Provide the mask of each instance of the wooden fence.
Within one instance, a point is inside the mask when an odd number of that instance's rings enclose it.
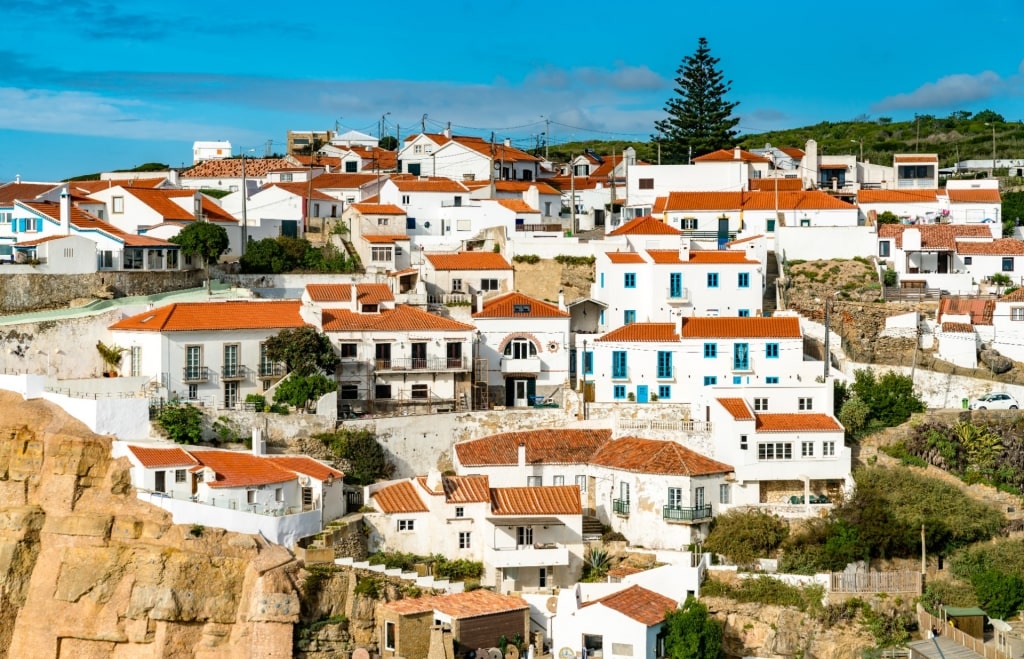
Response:
[[[922,594],[922,578],[920,572],[906,571],[900,572],[878,572],[856,573],[832,572],[830,578],[830,593],[842,594],[907,593]]]
[[[941,635],[952,640],[958,644],[981,655],[987,659],[1012,659],[1011,655],[1002,651],[996,646],[991,646],[984,643],[983,639],[976,638],[948,624],[943,625],[943,620],[928,613],[921,604],[917,604],[918,625],[923,635],[933,628],[940,630]]]
[[[915,288],[893,287],[887,287],[883,289],[883,296],[886,301],[910,301],[939,300],[941,296],[941,289],[937,288]]]

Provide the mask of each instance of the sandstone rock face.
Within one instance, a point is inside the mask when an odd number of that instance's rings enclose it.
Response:
[[[197,538],[185,528],[171,524],[168,513],[137,500],[130,486],[128,461],[111,459],[109,438],[93,435],[81,424],[45,401],[25,401],[10,392],[0,392],[0,557],[0,657],[65,658],[119,657],[282,658],[292,657],[292,630],[301,612],[296,576],[301,568],[288,551],[255,538],[208,528]]]

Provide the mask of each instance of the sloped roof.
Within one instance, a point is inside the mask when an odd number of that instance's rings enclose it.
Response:
[[[1024,287],[1021,287],[999,298],[999,301],[1004,302],[1024,302]]]
[[[505,143],[491,143],[482,138],[465,136],[454,136],[451,140],[469,149],[494,160],[496,162],[539,162],[541,159],[517,148],[503,145]]]
[[[307,182],[269,182],[260,187],[260,191],[276,188],[286,191],[304,200],[309,199],[328,202],[333,202],[336,204],[342,204],[343,202],[322,192],[315,187],[310,186]]]
[[[638,585],[634,585],[607,596],[584,604],[583,606],[590,606],[599,604],[606,607],[649,627],[663,622],[668,611],[676,609],[678,605],[676,601]]]
[[[746,252],[741,250],[691,250],[689,263],[698,264],[758,264],[758,261],[749,259]]]
[[[295,473],[276,464],[270,460],[245,452],[218,450],[202,450],[191,453],[198,463],[213,470],[216,476],[214,481],[206,480],[206,485],[212,488],[239,487],[273,484],[290,481],[296,478]]]
[[[699,476],[732,472],[734,467],[707,457],[689,449],[674,441],[660,440],[630,437],[612,440],[599,447],[591,458],[589,463],[621,470],[642,473],[688,476]]]
[[[928,224],[914,225],[892,224],[883,224],[878,227],[878,239],[895,238],[897,249],[902,249],[902,238],[905,231],[911,229],[916,229],[920,231],[922,248],[928,248],[955,249],[957,238],[992,238],[992,231],[987,225],[979,224],[969,224],[965,225],[953,224]]]
[[[426,257],[435,270],[511,270],[511,266],[501,254],[493,252],[472,251],[452,254],[434,254],[426,253]]]
[[[311,300],[317,302],[351,302],[352,284],[339,283],[337,284],[306,284],[306,290]],[[393,301],[394,297],[388,284],[364,283],[356,284],[357,301],[363,304],[378,304],[385,301]]]
[[[473,318],[543,318],[570,317],[569,313],[560,309],[555,305],[530,297],[518,292],[513,292],[490,299],[484,303],[482,311],[473,314]],[[530,311],[520,312],[515,311],[516,307],[528,306]]]
[[[478,589],[473,591],[417,598],[406,598],[382,604],[383,609],[402,615],[406,615],[436,611],[440,612],[454,619],[463,619],[528,609],[529,605],[526,601],[518,597],[503,595],[484,589]]]
[[[939,192],[935,189],[890,190],[862,189],[857,192],[857,200],[859,204],[878,203],[921,203],[936,204]]]
[[[199,463],[188,453],[180,447],[166,448],[157,448],[132,445],[127,448],[145,468],[151,468],[192,466]]]
[[[421,498],[414,484],[408,480],[403,480],[387,486],[377,491],[371,496],[376,506],[381,512],[389,514],[428,512],[428,508]]]
[[[578,515],[582,513],[579,487],[575,485],[563,485],[561,486],[491,488],[491,514],[500,516],[513,515]]]
[[[978,299],[955,297],[943,297],[940,301],[936,318],[941,322],[944,315],[968,315],[973,325],[992,325],[992,320],[995,309],[995,300],[987,299]]]
[[[755,414],[755,432],[826,432],[843,431],[842,426],[830,415],[818,413],[766,413],[762,414]]]
[[[754,420],[754,416],[750,410],[746,402],[741,398],[718,398],[717,400],[735,420]]]
[[[361,234],[361,239],[368,243],[381,244],[392,243],[411,240],[409,236],[402,234]]]
[[[495,191],[508,193],[513,192],[526,192],[532,187],[536,187],[539,194],[546,195],[559,195],[560,191],[552,186],[546,181],[539,180],[527,181],[520,181],[498,180],[493,182]],[[480,181],[485,186],[490,184],[486,181]],[[469,181],[465,185],[470,186]]]
[[[322,318],[324,332],[364,331],[466,331],[475,330],[474,326],[462,323],[446,318],[406,305],[396,305],[395,309],[385,309],[373,314],[354,313],[346,309],[324,309]]]
[[[177,245],[160,239],[128,233],[72,205],[70,216],[70,224],[81,232],[96,231],[118,240],[128,247],[155,247],[176,249]],[[28,202],[18,201],[17,203],[43,217],[49,218],[54,223],[60,224],[60,204],[51,202]]]
[[[362,214],[387,215],[405,215],[406,211],[398,206],[393,204],[381,204],[359,203],[354,203],[349,206]]]
[[[174,303],[122,319],[109,326],[110,330],[153,331],[189,331],[298,328],[305,325],[299,314],[301,303],[293,300],[276,301],[242,301],[186,302]]]
[[[33,183],[9,182],[0,185],[0,207],[8,207],[12,206],[15,200],[26,201],[31,201],[48,192],[64,184],[54,183]]]
[[[781,192],[790,191],[799,191],[803,189],[803,181],[799,178],[757,178],[749,179],[749,190],[754,191],[775,192],[776,189]]]
[[[520,199],[494,199],[495,202],[503,207],[516,213],[527,214],[539,214],[540,211],[532,207],[524,201]]]
[[[739,148],[737,158],[737,149],[721,149],[701,156],[693,158],[692,161],[696,163],[705,162],[714,162],[737,161],[760,163],[769,163],[772,161],[768,158]]]
[[[796,147],[779,147],[779,151],[780,151],[793,158],[798,160],[802,158],[805,154],[804,150]]]
[[[943,322],[941,326],[942,331],[948,333],[961,333],[974,334],[975,332],[973,325],[967,323],[951,322]]]
[[[529,431],[502,433],[456,443],[455,450],[462,466],[505,465],[518,465],[518,448],[521,442],[526,446],[526,464],[584,464],[598,447],[611,438],[611,429],[538,429]]]
[[[616,264],[631,264],[646,263],[641,254],[634,252],[605,252],[606,255],[610,262]]]
[[[442,478],[442,482],[446,503],[465,503],[490,502],[490,496],[489,478],[485,475],[467,475],[465,476],[446,476]]]
[[[748,242],[753,241],[760,238],[764,238],[764,233],[755,235],[739,239],[727,242],[725,246],[729,247],[741,244]]]
[[[315,480],[324,481],[333,478],[343,478],[344,473],[308,456],[292,455],[277,455],[275,456],[267,456],[261,459],[269,460],[277,466],[295,473],[309,476]]]
[[[612,331],[594,340],[602,342],[668,342],[679,341],[680,337],[674,323],[630,323]]]
[[[242,158],[237,158],[207,160],[187,170],[181,174],[181,178],[242,178]],[[285,158],[245,158],[245,165],[246,177],[263,178],[271,171],[282,168],[288,168],[292,164]]]
[[[674,228],[664,221],[657,219],[650,215],[632,219],[608,234],[609,236],[630,235],[682,235],[681,231]]]
[[[937,154],[894,154],[894,162],[911,162],[915,163],[922,162],[937,162],[938,158]]]
[[[391,181],[395,184],[398,189],[403,192],[424,192],[447,193],[468,193],[469,189],[460,182],[448,178],[438,177],[434,177],[423,179],[416,177],[410,177],[406,175],[397,175],[391,177]]]
[[[994,188],[966,189],[952,189],[946,188],[946,195],[951,203],[1001,203],[1001,198],[1000,191]]]
[[[312,181],[313,187],[317,189],[355,189],[376,181],[382,177],[377,174],[355,173],[326,173],[315,177]]]
[[[843,210],[856,209],[855,205],[848,203],[819,190],[807,191],[781,191],[777,193],[761,191],[745,192],[741,191],[723,192],[670,192],[665,205],[665,212],[706,211],[728,211],[750,210],[773,211],[776,207],[780,210]]]
[[[967,241],[957,241],[955,244],[957,253],[964,255],[992,255],[996,256],[1009,255],[1024,255],[1024,241],[1013,238],[1001,238],[989,242]]]
[[[184,189],[165,189],[127,188],[121,190],[134,197],[163,217],[164,221],[195,221],[195,216],[192,211],[193,206],[191,200],[197,191]],[[201,201],[204,217],[212,221],[222,221],[237,222],[237,219],[217,205],[214,200],[205,195],[200,193]],[[188,197],[190,201],[183,206],[172,200]],[[210,162],[222,162],[220,161],[206,161]]]
[[[682,319],[681,324],[682,338],[798,338],[802,337],[798,317],[691,317]]]
[[[109,179],[104,180],[72,181],[67,183],[69,190],[72,194],[79,193],[87,196],[103,190],[115,187],[134,188],[143,188],[145,189],[156,188],[168,180],[165,178],[153,177],[151,178]]]

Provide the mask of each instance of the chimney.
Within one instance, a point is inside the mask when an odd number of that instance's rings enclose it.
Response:
[[[21,179],[20,174],[16,174],[15,182],[16,184],[20,184],[21,183]]]
[[[263,429],[257,426],[253,426],[252,431],[252,455],[257,456],[262,456],[266,455],[266,442]]]
[[[60,232],[64,235],[70,235],[71,215],[71,197],[66,187],[61,190],[59,205]]]
[[[443,135],[447,138],[451,139],[451,129],[449,124],[443,131]]]
[[[505,147],[511,147],[511,139],[507,137],[505,137],[503,142]]]
[[[303,304],[300,308],[300,317],[302,321],[314,327],[318,330],[322,330],[323,325],[322,310],[319,306],[312,304]]]
[[[566,311],[565,297],[564,293],[564,289],[560,288],[558,295],[558,308],[562,311]]]
[[[690,262],[690,239],[684,236],[681,239],[679,254],[680,261],[685,262]]]
[[[483,291],[478,291],[475,296],[474,313],[479,313],[483,311]]]
[[[353,280],[350,284],[350,299],[349,310],[354,313],[358,313],[359,309],[358,300],[358,292],[356,283]]]
[[[741,160],[742,155],[741,154],[741,148],[737,145],[734,149],[734,159],[737,160]]]
[[[524,470],[526,466],[526,445],[524,440],[519,443],[517,456],[518,460],[518,466]]]
[[[432,469],[428,471],[426,482],[427,489],[432,493],[441,491],[443,486],[441,473],[436,469]]]

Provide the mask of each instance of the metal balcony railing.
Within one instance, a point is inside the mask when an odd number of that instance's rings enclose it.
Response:
[[[187,383],[192,383],[207,382],[209,379],[209,369],[204,366],[187,366],[183,368],[182,382]]]
[[[712,508],[709,504],[704,506],[686,507],[663,506],[663,519],[674,521],[693,522],[706,520],[712,518]]]
[[[266,379],[282,377],[284,374],[284,365],[277,363],[261,363],[258,370],[260,378]]]
[[[245,380],[247,377],[248,370],[245,366],[239,365],[234,365],[232,366],[224,366],[221,370],[221,380]]]
[[[428,358],[402,358],[380,359],[375,360],[375,370],[380,371],[436,371],[469,370],[468,358],[460,357],[432,357]]]
[[[628,499],[613,499],[613,512],[619,515],[628,516],[630,513],[630,503]]]

